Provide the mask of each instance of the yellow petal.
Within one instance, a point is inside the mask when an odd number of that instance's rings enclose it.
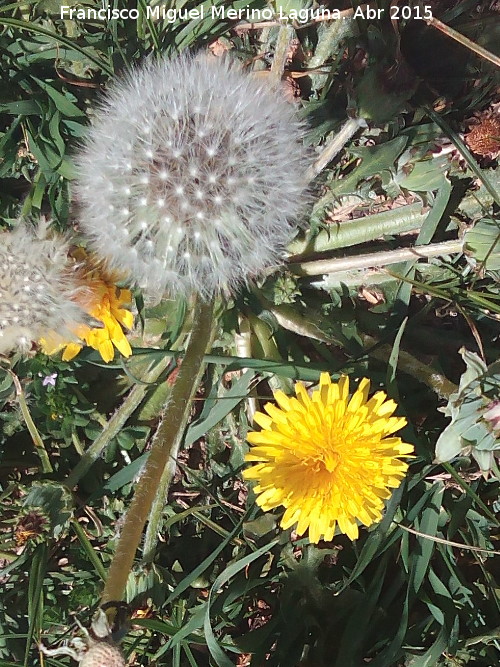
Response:
[[[101,342],[97,348],[99,353],[104,361],[107,363],[113,360],[114,356],[114,349],[111,341],[108,340]]]
[[[48,356],[53,355],[64,347],[64,342],[62,342],[53,335],[49,333],[46,338],[42,338],[38,341],[42,352]]]
[[[122,324],[128,329],[132,329],[133,325],[134,318],[132,312],[128,310],[124,309],[120,309],[117,316],[117,320]]]
[[[125,336],[122,331],[118,337],[114,337],[112,341],[114,345],[124,357],[128,358],[132,354],[132,350],[129,341]]]
[[[68,343],[66,347],[62,356],[62,361],[69,361],[78,355],[81,350],[83,346],[79,344],[75,343]]]

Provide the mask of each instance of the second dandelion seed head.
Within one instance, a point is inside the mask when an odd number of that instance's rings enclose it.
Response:
[[[230,293],[277,261],[295,230],[294,223],[302,203],[308,157],[302,143],[304,129],[291,106],[280,96],[278,90],[242,71],[240,66],[230,61],[184,55],[171,60],[151,63],[133,72],[113,88],[98,114],[78,160],[78,193],[82,205],[81,226],[90,237],[96,251],[116,269],[126,270],[131,280],[143,288],[147,296],[187,294],[194,291],[206,298],[220,292]]]
[[[50,330],[56,330],[71,337],[71,328],[85,316],[84,312],[76,303],[76,298],[83,295],[85,291],[75,278],[74,263],[68,259],[68,246],[64,238],[56,235],[49,235],[45,223],[41,222],[37,228],[20,223],[14,231],[5,231],[0,234],[0,353],[5,354],[16,350],[25,353],[29,351],[33,341],[36,341]]]

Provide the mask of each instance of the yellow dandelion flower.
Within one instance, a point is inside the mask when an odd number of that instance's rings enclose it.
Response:
[[[343,375],[337,383],[332,383],[328,373],[322,373],[318,388],[309,395],[301,382],[295,385],[296,399],[278,391],[274,394],[278,406],[268,403],[264,407],[267,414],[256,412],[255,421],[263,430],[247,434],[252,447],[245,460],[257,463],[243,472],[245,479],[256,481],[257,504],[266,512],[282,505],[286,508],[280,525],[286,529],[297,523],[296,532],[302,536],[308,529],[310,542],[317,543],[320,539],[331,540],[337,527],[353,541],[359,536],[358,523],[368,526],[381,519],[385,500],[392,494],[389,489],[399,487],[409,465],[400,459],[413,453],[413,446],[391,435],[406,424],[405,418],[392,416],[397,406],[380,390],[368,400],[370,380],[363,378],[353,395],[349,399],[349,379]]]
[[[123,356],[128,357],[133,353],[123,330],[122,326],[129,330],[133,325],[133,313],[123,306],[131,304],[132,298],[130,290],[117,288],[116,283],[118,277],[95,265],[92,259],[85,255],[84,259],[86,263],[85,267],[82,271],[81,281],[86,288],[84,297],[79,296],[79,304],[87,314],[96,320],[102,322],[102,327],[94,328],[85,324],[75,325],[72,330],[76,338],[84,342],[70,342],[61,339],[56,332],[52,332],[44,338],[39,341],[43,352],[48,355],[64,349],[62,360],[68,361],[74,358],[81,350],[84,343],[98,351],[105,362],[113,360],[115,347]]]

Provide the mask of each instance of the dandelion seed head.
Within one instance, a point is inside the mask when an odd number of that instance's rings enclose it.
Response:
[[[38,229],[34,230],[20,223],[14,231],[5,231],[0,234],[0,354],[6,354],[17,350],[25,353],[30,350],[32,342],[38,340],[47,331],[52,329],[65,332],[70,336],[70,328],[73,323],[80,320],[85,314],[75,302],[75,297],[82,291],[74,277],[74,264],[68,258],[68,246],[65,240],[59,236],[48,236],[45,223],[40,223]]]
[[[207,299],[217,293],[231,293],[264,269],[279,262],[286,244],[294,236],[296,220],[302,209],[306,184],[304,175],[309,162],[309,155],[302,145],[304,127],[276,87],[245,72],[234,62],[184,55],[171,60],[154,62],[132,72],[124,80],[117,82],[96,114],[94,124],[77,159],[78,175],[77,190],[82,203],[81,227],[90,238],[95,251],[114,268],[124,272],[152,298],[197,292]],[[129,238],[115,234],[110,242],[108,205],[114,205],[113,222],[130,230]],[[138,232],[145,217],[153,250],[141,241]],[[169,248],[166,270],[158,276],[158,266],[152,259],[164,260]],[[138,253],[134,256],[129,251],[134,244]],[[109,169],[110,161],[118,167]],[[220,227],[224,230],[222,246]]]

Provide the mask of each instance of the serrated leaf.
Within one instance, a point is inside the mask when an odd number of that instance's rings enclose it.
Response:
[[[413,94],[417,85],[417,79],[410,80],[400,79],[397,84],[392,80],[390,68],[384,67],[381,63],[377,62],[366,69],[356,88],[356,94],[358,105],[358,115],[363,118],[370,119],[377,123],[385,123],[392,119],[403,110],[405,104]]]
[[[350,147],[349,152],[354,156],[362,159],[362,161],[351,174],[344,179],[336,182],[331,191],[338,197],[345,195],[356,193],[359,183],[364,180],[373,178],[385,171],[393,171],[396,161],[406,146],[408,138],[403,136],[399,136],[391,140],[374,146]]]

